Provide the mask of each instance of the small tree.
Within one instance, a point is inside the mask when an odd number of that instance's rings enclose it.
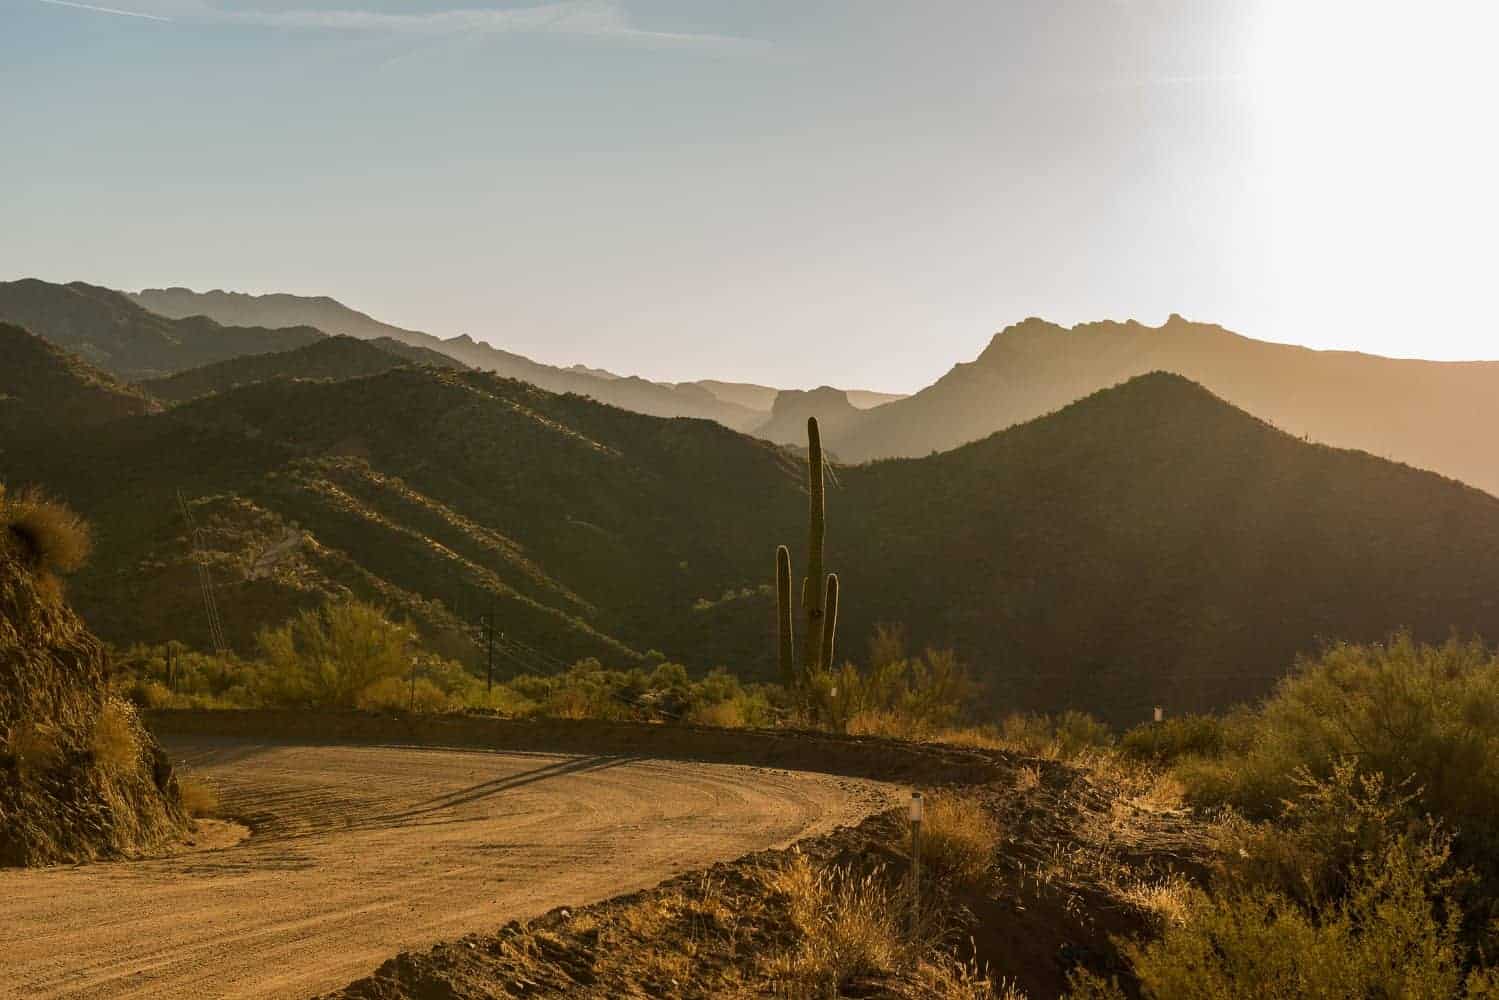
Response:
[[[320,609],[304,611],[280,627],[263,629],[257,639],[268,666],[263,682],[265,698],[269,701],[325,707],[355,707],[362,693],[379,680],[404,676],[410,667],[414,637],[411,629],[388,620],[381,609],[350,599],[328,603]]]

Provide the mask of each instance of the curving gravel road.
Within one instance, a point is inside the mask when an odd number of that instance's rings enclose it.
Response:
[[[249,822],[255,835],[237,846],[146,861],[39,870],[0,870],[0,997],[300,998],[341,986],[395,954],[568,904],[594,901],[655,884],[671,875],[852,823],[894,801],[894,788],[872,782],[741,766],[637,759],[397,747],[200,743],[167,745],[178,761],[220,787],[223,811]]]

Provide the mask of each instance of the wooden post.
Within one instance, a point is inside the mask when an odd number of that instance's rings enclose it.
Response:
[[[909,814],[911,824],[912,844],[912,896],[911,929],[914,933],[919,926],[920,914],[920,835],[924,814],[924,802],[922,793],[912,791]]]

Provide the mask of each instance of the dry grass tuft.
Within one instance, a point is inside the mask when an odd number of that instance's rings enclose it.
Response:
[[[6,741],[21,777],[30,779],[50,771],[60,762],[62,754],[60,733],[55,727],[47,724],[27,722],[12,727]]]
[[[90,748],[97,766],[111,776],[122,777],[132,774],[140,765],[141,747],[134,710],[128,703],[111,697],[106,702],[96,721],[90,741]]]
[[[978,801],[946,793],[939,793],[928,797],[921,833],[920,849],[922,861],[938,874],[969,885],[982,881],[992,863],[1000,838],[1000,831],[995,821]]]
[[[190,817],[203,818],[217,816],[220,804],[217,789],[202,778],[191,776],[180,776],[178,783],[183,807]]]
[[[1190,882],[1179,874],[1173,873],[1154,880],[1143,879],[1118,886],[1115,890],[1116,897],[1150,916],[1164,925],[1185,925],[1188,921],[1196,891]]]
[[[857,977],[890,974],[913,963],[922,948],[903,931],[902,908],[892,898],[877,872],[860,877],[847,868],[817,869],[799,854],[774,876],[769,887],[785,899],[788,911],[801,939],[795,950],[771,959],[768,972],[776,984],[777,995],[813,998],[841,996],[844,987]]]
[[[91,531],[86,521],[62,504],[49,500],[37,490],[24,489],[12,494],[0,491],[0,530],[6,531],[40,573],[70,573],[80,568],[86,561],[91,549]]]

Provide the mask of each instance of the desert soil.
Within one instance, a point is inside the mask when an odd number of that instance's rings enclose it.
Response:
[[[149,860],[52,869],[0,871],[0,995],[19,997],[304,997],[344,985],[393,954],[545,912],[647,887],[682,872],[854,823],[895,801],[895,787],[865,780],[745,766],[612,757],[385,746],[308,746],[194,738],[189,742],[167,740],[167,748],[187,770],[218,784],[224,813],[247,822],[254,835],[237,845]]]

